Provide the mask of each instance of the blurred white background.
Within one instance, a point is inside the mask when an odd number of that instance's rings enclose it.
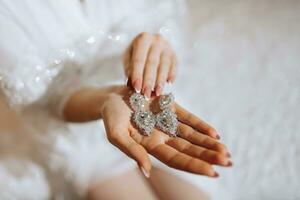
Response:
[[[208,192],[213,199],[232,200],[262,199],[267,200],[291,200],[300,199],[300,57],[300,1],[229,1],[189,0],[188,5],[188,11],[191,15],[191,26],[193,34],[191,39],[189,56],[184,67],[180,66],[179,80],[176,85],[181,99],[189,108],[215,126],[219,131],[222,139],[232,152],[234,167],[230,169],[218,169],[221,175],[220,179],[214,180],[201,177],[191,177],[192,180],[201,184],[202,189]]]

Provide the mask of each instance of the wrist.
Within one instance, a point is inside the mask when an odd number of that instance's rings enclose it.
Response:
[[[118,95],[124,95],[126,90],[129,91],[128,87],[124,85],[117,85],[115,86],[111,86],[100,88],[85,88],[78,91],[71,95],[65,106],[63,111],[64,113],[64,117],[66,121],[77,122],[82,122],[96,120],[102,118],[102,113],[104,108],[111,100],[113,96]]]
[[[101,104],[100,113],[100,114],[102,118],[103,114],[108,106],[114,101],[119,98],[123,98],[130,92],[130,88],[128,86],[124,85],[115,85],[117,86],[112,86],[106,89],[104,96],[102,97],[103,103]]]

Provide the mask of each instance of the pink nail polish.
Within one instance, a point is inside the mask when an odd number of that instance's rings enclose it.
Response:
[[[150,175],[143,167],[140,167],[140,169],[143,174],[147,179],[148,177],[149,179]]]
[[[156,86],[155,91],[156,96],[162,95],[161,94],[163,89],[162,88],[162,84],[160,84]]]
[[[215,171],[213,177],[219,177],[219,174],[216,172]]]
[[[143,93],[147,99],[150,99],[151,93],[151,91],[147,85],[143,90]]]

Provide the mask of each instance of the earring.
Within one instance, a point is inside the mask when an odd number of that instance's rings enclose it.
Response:
[[[147,110],[145,112],[144,108],[146,103],[146,98],[139,93],[133,93],[129,99],[130,105],[133,111],[132,118],[133,122],[141,133],[146,136],[149,136],[152,132],[155,126],[162,131],[169,135],[169,136],[176,137],[178,133],[177,132],[178,123],[177,116],[171,109],[170,107],[174,100],[173,94],[161,95],[158,102],[160,110],[161,110],[158,114],[154,115],[151,111]]]
[[[177,132],[178,123],[177,116],[171,109],[170,107],[174,100],[174,97],[172,93],[170,93],[166,95],[161,95],[159,99],[159,107],[161,110],[161,112],[156,115],[156,126],[162,131],[168,134],[169,136],[176,137],[178,133]]]
[[[138,93],[133,93],[130,97],[129,101],[132,109],[133,109],[132,120],[137,127],[143,135],[149,136],[152,132],[154,127],[155,127],[156,122],[155,115],[150,111],[145,111],[143,110],[145,106],[146,102],[146,98],[142,95]]]

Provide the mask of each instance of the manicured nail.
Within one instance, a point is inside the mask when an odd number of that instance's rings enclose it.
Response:
[[[163,84],[158,84],[155,89],[156,96],[158,96],[162,94],[163,88]]]
[[[227,157],[231,158],[231,155],[228,151],[226,154]]]
[[[167,82],[170,84],[173,84],[175,79],[174,77],[169,77],[171,78],[168,78]]]
[[[140,167],[140,169],[143,174],[147,179],[148,177],[149,179],[150,175],[143,167]]]
[[[219,174],[216,172],[215,171],[213,177],[219,177]]]
[[[140,93],[142,85],[141,81],[138,79],[134,81],[133,86],[136,92]]]
[[[144,86],[143,92],[144,96],[148,99],[150,99],[151,93],[151,91],[149,87],[147,85],[145,88]]]
[[[232,166],[233,164],[230,160],[227,165],[228,166]]]
[[[131,87],[132,83],[130,78],[128,78],[126,82],[126,85],[129,87]]]
[[[217,134],[216,137],[218,140],[221,138],[219,134]]]
[[[135,92],[138,93],[142,92],[141,91],[136,89],[135,87]]]

